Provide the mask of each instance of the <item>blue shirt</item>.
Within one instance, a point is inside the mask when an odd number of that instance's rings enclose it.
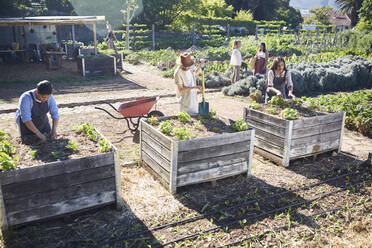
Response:
[[[19,126],[21,117],[23,122],[27,122],[32,120],[31,114],[31,112],[33,105],[33,99],[30,95],[30,91],[33,96],[34,96],[36,101],[38,102],[40,101],[36,99],[36,92],[35,94],[36,89],[34,89],[23,93],[20,98],[19,101],[19,107],[16,113],[16,122]],[[50,96],[47,102],[48,104],[50,114],[53,119],[57,119],[59,118],[58,109],[56,102],[52,94]]]

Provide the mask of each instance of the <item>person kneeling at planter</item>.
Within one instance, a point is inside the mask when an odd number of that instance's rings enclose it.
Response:
[[[265,103],[267,103],[272,97],[276,95],[280,97],[287,98],[296,98],[293,94],[293,84],[290,71],[287,70],[284,59],[281,57],[279,57],[274,60],[270,70],[267,77],[267,88],[265,98]],[[288,94],[286,93],[288,89]]]
[[[200,66],[193,72],[192,67],[194,64],[194,58],[188,53],[182,53],[177,61],[178,66],[175,71],[174,76],[175,82],[177,86],[176,91],[176,96],[180,105],[179,111],[184,111],[190,114],[198,114],[198,105],[197,90],[201,91],[201,87],[196,85],[195,75],[200,72]]]
[[[47,140],[46,134],[50,134],[50,139],[56,139],[56,131],[59,117],[57,104],[52,94],[52,85],[49,81],[45,80],[38,83],[36,89],[30,90],[22,94],[19,101],[19,107],[16,113],[16,122],[19,127],[22,143],[30,143],[38,138],[43,142]],[[51,129],[47,114],[49,111],[53,121],[52,127]]]

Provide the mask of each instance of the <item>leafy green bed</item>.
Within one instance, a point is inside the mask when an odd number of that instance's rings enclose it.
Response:
[[[220,118],[218,118],[217,113],[211,108],[209,116],[205,117],[199,116],[191,117],[188,113],[184,112],[179,112],[175,118],[171,118],[166,120],[159,121],[159,118],[153,117],[147,119],[147,122],[153,126],[159,129],[159,131],[163,133],[168,136],[172,137],[178,140],[185,140],[200,137],[206,137],[211,136],[216,134],[238,132],[246,130],[249,128],[248,124],[243,120],[239,120],[232,123],[233,124],[228,123]]]
[[[22,144],[19,138],[14,138],[11,135],[0,130],[0,170],[10,170],[21,166],[22,167],[31,166],[55,161],[94,155],[111,151],[112,148],[109,142],[105,139],[89,123],[81,123],[74,127],[74,132],[59,133],[55,140],[49,140],[44,143],[39,142],[36,138],[35,142],[29,145]]]
[[[333,95],[325,95],[317,97],[318,98],[304,97],[298,98],[294,101],[276,97],[276,96],[271,99],[268,104],[260,104],[254,101],[250,102],[249,107],[258,110],[271,114],[280,116],[285,119],[297,119],[297,118],[314,116],[320,113],[331,113],[339,111],[345,111],[346,115],[345,122],[345,127],[351,130],[356,130],[364,135],[371,136],[372,134],[372,90],[361,90],[350,93],[340,93]]]

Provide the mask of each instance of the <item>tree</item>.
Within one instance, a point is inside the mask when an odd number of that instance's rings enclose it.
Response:
[[[358,30],[363,31],[372,31],[372,1],[365,0],[364,2],[363,0],[362,6],[359,11],[359,16],[360,20],[356,27]]]
[[[241,9],[240,11],[236,12],[236,15],[234,19],[236,20],[247,21],[252,21],[253,19],[253,15],[251,11],[249,10],[243,10]]]
[[[123,8],[121,11],[122,15],[123,14],[126,27],[126,49],[129,50],[129,25],[132,19],[137,15],[139,11],[141,11],[143,7],[142,5],[142,1],[134,0],[124,0]]]
[[[256,9],[260,4],[260,0],[225,0],[227,4],[233,6],[235,11],[245,10],[249,10],[253,12],[251,13],[254,13]]]
[[[309,12],[314,14],[311,17],[306,20],[306,23],[313,24],[318,24],[327,25],[331,24],[330,21],[330,15],[329,11],[332,10],[332,7],[326,6],[318,8],[310,9]]]
[[[363,0],[338,0],[334,1],[339,5],[339,8],[341,11],[349,16],[351,20],[351,25],[354,26],[358,23],[359,19],[358,14],[358,12],[361,7]],[[367,1],[371,1],[369,0],[364,0]]]

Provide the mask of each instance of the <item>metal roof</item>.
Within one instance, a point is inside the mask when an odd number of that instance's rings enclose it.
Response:
[[[14,26],[35,25],[65,25],[80,24],[84,24],[105,23],[105,16],[39,16],[35,17],[24,17],[4,18],[0,18],[0,26]]]

